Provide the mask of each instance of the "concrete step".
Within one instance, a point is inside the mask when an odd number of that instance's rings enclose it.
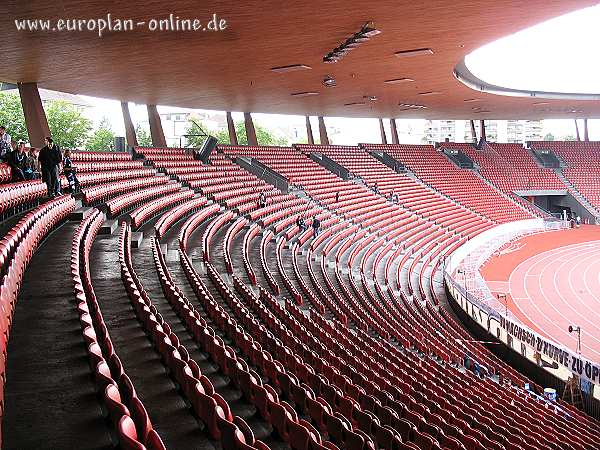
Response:
[[[102,226],[100,228],[98,232],[99,235],[112,235],[114,232],[118,227],[118,221],[116,220],[106,220]]]
[[[131,233],[131,247],[134,248],[140,248],[143,240],[143,233],[141,232],[135,232]]]
[[[79,207],[70,214],[69,219],[69,220],[74,221],[80,221],[92,214],[95,208],[89,207]]]

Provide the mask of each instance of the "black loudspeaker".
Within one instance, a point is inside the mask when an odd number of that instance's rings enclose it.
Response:
[[[114,140],[114,151],[119,152],[123,152],[127,151],[127,147],[126,145],[125,138],[123,137],[115,137]]]
[[[208,136],[203,145],[201,149],[195,155],[195,159],[198,159],[205,163],[207,163],[210,155],[216,147],[218,142],[216,138],[212,136]]]

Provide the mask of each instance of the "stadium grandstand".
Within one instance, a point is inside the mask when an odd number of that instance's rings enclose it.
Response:
[[[574,141],[489,142],[485,121],[497,118],[534,119],[600,116],[600,102],[594,96],[510,91],[479,82],[475,91],[462,63],[468,53],[491,41],[593,3],[581,0],[512,2],[502,0],[418,2],[194,2],[189,0],[130,2],[7,0],[0,22],[3,45],[0,82],[18,88],[29,141],[0,157],[0,270],[0,443],[4,449],[402,450],[600,450],[600,226],[600,142],[589,141],[586,119],[584,137]],[[68,150],[53,140],[39,90],[43,89],[120,100],[127,146],[104,151]],[[229,144],[208,136],[201,148],[167,146],[156,104],[226,111]],[[473,142],[400,143],[395,119],[448,117],[470,120]],[[258,142],[252,112],[306,115],[307,142],[269,147]],[[334,146],[327,135],[326,116],[379,118],[381,141]],[[152,146],[139,145],[127,102],[147,105]],[[64,17],[97,19],[92,30],[58,28]],[[240,145],[230,111],[243,112],[247,145]],[[184,18],[205,17],[205,33],[191,34]],[[22,30],[19,25],[42,18],[54,29]],[[319,145],[315,143],[309,116],[318,116]],[[0,131],[0,151],[12,124]],[[552,105],[540,111],[539,97]]]

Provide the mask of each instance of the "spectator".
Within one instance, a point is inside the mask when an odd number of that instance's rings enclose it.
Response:
[[[373,191],[377,194],[379,194],[379,189],[378,184],[376,181],[373,188]]]
[[[25,173],[27,156],[25,153],[25,146],[23,142],[19,142],[17,148],[9,153],[7,158],[7,162],[11,168],[13,181],[25,181],[26,179]]]
[[[27,156],[25,172],[25,177],[27,180],[31,180],[40,178],[40,169],[38,159],[37,151],[35,148],[31,148]]]
[[[313,236],[316,238],[318,235],[320,231],[320,222],[318,218],[316,216],[313,220],[312,224],[313,232]]]
[[[335,198],[335,202],[338,203],[339,203],[340,197],[339,190],[337,193],[336,191]]]
[[[398,199],[397,195],[393,189],[390,194],[390,202],[395,203],[397,203]]]
[[[4,126],[0,126],[0,161],[6,161],[10,152],[12,151],[11,144],[11,136],[6,132],[6,128]]]
[[[296,224],[300,229],[302,233],[303,232],[307,229],[307,227],[303,218],[301,214],[297,217]]]
[[[64,155],[63,162],[63,171],[68,182],[72,193],[79,192],[80,190],[80,185],[76,175],[76,168],[73,164],[71,158],[71,154],[70,150],[66,150]]]
[[[266,196],[264,192],[261,192],[260,196],[259,197],[259,207],[262,208],[266,207]]]
[[[48,196],[53,197],[57,196],[61,194],[59,175],[59,165],[62,160],[62,154],[58,145],[55,145],[51,137],[46,137],[45,140],[46,145],[41,149],[38,158],[41,168],[42,177],[47,186]]]

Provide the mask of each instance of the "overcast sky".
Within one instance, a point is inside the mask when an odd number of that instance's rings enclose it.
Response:
[[[598,56],[598,45],[600,41],[600,4],[595,6],[576,11],[550,20],[496,41],[475,51],[466,57],[466,66],[479,78],[489,83],[509,88],[558,92],[600,94],[600,60]]]

